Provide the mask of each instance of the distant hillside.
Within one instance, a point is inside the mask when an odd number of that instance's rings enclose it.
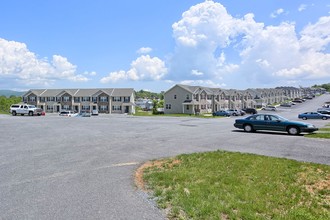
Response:
[[[25,93],[24,91],[22,92],[11,90],[0,90],[0,96],[4,96],[8,97],[13,96],[21,96]]]

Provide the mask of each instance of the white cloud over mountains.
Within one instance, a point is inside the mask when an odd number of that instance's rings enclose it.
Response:
[[[57,55],[53,55],[52,60],[49,61],[47,58],[40,59],[32,52],[28,50],[27,46],[23,43],[13,41],[9,41],[0,38],[0,77],[5,79],[9,84],[13,82],[17,83],[24,85],[34,85],[49,86],[57,80],[67,80],[75,82],[84,82],[88,81],[88,78],[80,74],[76,74],[76,66],[72,64],[64,57]]]

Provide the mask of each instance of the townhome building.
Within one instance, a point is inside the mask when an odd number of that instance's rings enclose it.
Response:
[[[59,112],[63,110],[70,110],[78,112],[85,110],[89,111],[93,110],[97,110],[101,113],[106,113],[110,114],[115,113],[128,113],[133,114],[135,113],[134,94],[134,90],[131,88],[105,88],[103,89],[32,89],[25,93],[22,97],[22,101],[26,103],[31,104],[43,109],[46,112]]]
[[[282,86],[284,87],[276,87],[276,89],[279,89],[283,91],[283,95],[289,100],[290,99],[301,98],[302,96],[302,90],[298,88],[292,87],[286,87]]]
[[[164,93],[165,106],[164,110],[165,114],[178,113],[194,114],[199,113],[209,113],[220,110],[250,108],[260,108],[269,104],[280,103],[285,100],[285,92],[281,89],[257,89],[237,90],[231,89],[227,90],[219,88],[213,88],[198,86],[193,86],[177,84]]]

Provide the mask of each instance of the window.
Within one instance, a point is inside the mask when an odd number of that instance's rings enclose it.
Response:
[[[174,99],[178,98],[177,97],[177,95],[174,95]]]
[[[92,102],[97,102],[97,97],[92,97]]]
[[[68,105],[63,105],[62,109],[66,110],[70,110],[70,106]]]
[[[69,102],[70,101],[70,97],[68,96],[63,96],[63,101],[65,102]]]
[[[201,109],[206,109],[206,105],[201,105]]]
[[[100,105],[100,110],[103,111],[107,111],[108,110],[108,106],[106,105]]]
[[[167,109],[171,109],[171,104],[166,104],[165,108]]]
[[[124,102],[130,102],[130,97],[124,97]]]
[[[46,107],[48,111],[53,111],[53,106],[51,105],[47,105],[47,107]]]
[[[82,102],[89,102],[90,101],[90,97],[82,97]]]
[[[198,101],[199,99],[198,95],[196,94],[193,95],[194,99]]]
[[[88,105],[83,105],[82,108],[82,110],[90,110],[90,106]]]
[[[100,98],[100,102],[108,102],[108,97],[106,96],[101,96]]]
[[[29,101],[34,102],[36,101],[36,97],[34,96],[30,96],[29,99]]]
[[[74,97],[74,101],[75,103],[79,103],[80,101],[80,97]]]
[[[187,105],[186,108],[186,110],[189,110],[189,105]]]
[[[48,97],[46,98],[47,102],[55,101],[55,97]]]
[[[187,101],[188,99],[189,101],[189,97],[190,97],[188,93],[186,96]]]
[[[211,100],[212,99],[212,95],[207,95],[207,100]]]
[[[121,102],[121,97],[113,97],[113,101],[116,102]]]
[[[114,105],[113,107],[112,105],[112,110],[117,111],[121,111],[121,106],[118,106]]]

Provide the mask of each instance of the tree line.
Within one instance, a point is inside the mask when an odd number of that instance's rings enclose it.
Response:
[[[327,90],[329,93],[330,91],[330,83],[326,83],[328,84],[315,85],[311,87],[316,88],[323,88]]]
[[[8,114],[10,110],[10,106],[13,104],[14,104],[18,103],[22,101],[22,97],[18,96],[12,96],[8,97],[4,96],[0,96],[0,114]]]
[[[158,93],[142,90],[138,91],[135,91],[135,97],[136,99],[140,98],[157,99],[163,100],[164,98],[164,92]]]

